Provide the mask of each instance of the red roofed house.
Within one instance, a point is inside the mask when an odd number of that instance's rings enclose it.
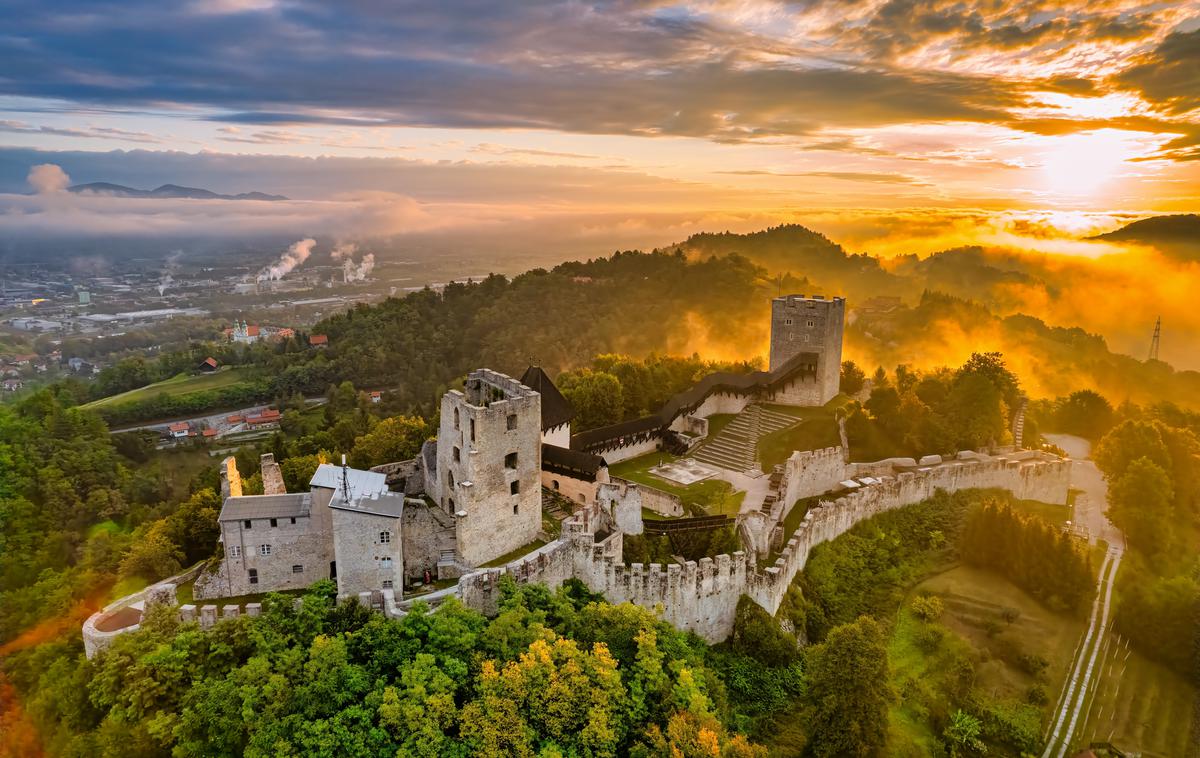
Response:
[[[242,423],[245,419],[243,415],[238,414],[234,414],[227,417],[227,422],[231,424],[238,424]]]
[[[321,335],[311,335],[309,339],[309,343],[311,346],[324,347],[328,345],[328,336],[323,334]]]
[[[200,363],[199,370],[203,372],[211,372],[216,371],[219,365],[216,359],[210,356]]]
[[[281,416],[281,412],[277,410],[268,408],[257,414],[249,415],[245,417],[245,422],[248,427],[255,428],[270,428],[278,426]]]
[[[184,421],[169,424],[168,431],[171,437],[176,438],[188,437],[191,432],[191,427],[190,422]]]
[[[205,428],[202,433],[202,436],[206,438],[215,438],[218,433],[216,429],[210,428]]]
[[[380,403],[382,398],[382,393],[379,391],[372,391],[370,394],[370,401],[375,404]]]

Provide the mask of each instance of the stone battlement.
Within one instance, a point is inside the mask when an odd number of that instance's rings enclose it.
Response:
[[[689,630],[713,642],[725,639],[732,631],[737,602],[744,593],[774,615],[796,574],[804,567],[812,549],[845,533],[858,523],[889,510],[921,502],[941,490],[952,492],[969,489],[998,488],[1011,492],[1016,498],[1066,503],[1070,469],[1067,461],[1039,456],[1020,456],[955,461],[917,471],[898,473],[811,508],[772,565],[759,570],[752,557],[741,551],[680,565],[636,564],[626,568],[615,546],[592,544],[589,521],[597,518],[596,513],[581,514],[565,522],[563,538],[508,566],[463,577],[463,602],[486,612],[495,609],[495,586],[501,573],[508,573],[520,582],[544,582],[553,586],[575,577],[614,604],[627,601],[649,609],[661,608],[662,617],[679,628]],[[831,448],[809,455],[817,461],[836,459],[842,467],[840,448]]]

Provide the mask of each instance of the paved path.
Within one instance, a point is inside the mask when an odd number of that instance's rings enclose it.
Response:
[[[1107,505],[1107,485],[1093,461],[1089,460],[1090,444],[1084,439],[1068,435],[1045,435],[1047,439],[1067,452],[1072,458],[1071,487],[1080,491],[1076,496],[1073,517],[1074,524],[1087,528],[1090,544],[1102,538],[1109,546],[1099,572],[1097,591],[1084,637],[1077,649],[1068,678],[1056,709],[1042,758],[1063,758],[1070,749],[1091,691],[1089,686],[1106,636],[1111,615],[1113,588],[1125,546],[1123,534],[1104,516]]]

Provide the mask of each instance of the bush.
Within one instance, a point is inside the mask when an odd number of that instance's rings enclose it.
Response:
[[[910,605],[913,614],[920,620],[927,623],[931,623],[937,621],[943,613],[944,608],[942,600],[938,597],[933,595],[928,595],[915,598]]]

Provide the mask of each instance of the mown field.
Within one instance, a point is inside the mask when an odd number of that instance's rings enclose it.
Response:
[[[225,367],[213,373],[191,375],[182,373],[171,378],[136,389],[90,402],[81,407],[88,409],[97,410],[121,404],[142,402],[161,395],[176,396],[202,391],[225,388],[250,378],[252,370],[242,367]]]

